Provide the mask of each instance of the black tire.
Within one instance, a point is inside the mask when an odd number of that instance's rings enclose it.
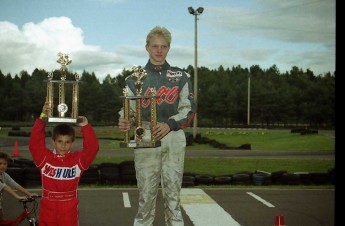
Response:
[[[252,180],[254,185],[267,185],[271,183],[271,174],[266,172],[255,172],[252,176]]]
[[[296,174],[288,173],[286,173],[282,175],[282,181],[284,185],[299,185],[300,183],[300,175]]]
[[[232,176],[215,176],[214,179],[215,184],[220,185],[228,185],[232,184]]]
[[[182,183],[182,187],[191,187],[195,186],[195,177],[190,175],[184,175],[183,178]]]
[[[300,184],[304,185],[308,185],[312,184],[312,178],[310,173],[308,172],[296,172],[293,174],[295,174],[299,175],[300,183]]]
[[[6,171],[12,178],[13,179],[18,183],[23,186],[25,186],[25,178],[24,169],[20,167],[8,167]]]
[[[80,184],[87,185],[95,184],[99,184],[99,178],[98,165],[91,165],[81,176],[80,180]]]
[[[250,185],[251,183],[251,175],[250,173],[242,172],[240,173],[235,173],[232,178],[233,180],[233,184],[236,185]]]
[[[111,165],[104,165],[99,167],[100,169],[100,180],[101,184],[112,185],[117,185],[121,183],[121,178],[119,169],[118,164],[115,164]]]
[[[322,185],[331,184],[332,182],[332,180],[329,174],[327,173],[310,173],[311,175],[312,183],[316,185]]]
[[[25,186],[30,187],[38,187],[42,186],[41,179],[41,177],[39,169],[36,167],[26,167],[24,171],[25,182]]]
[[[279,184],[283,184],[283,174],[289,173],[285,170],[279,170],[281,171],[276,171],[271,173],[271,176],[272,184],[279,185]]]
[[[195,184],[198,185],[210,185],[214,184],[214,181],[213,176],[209,175],[196,175],[195,178]]]

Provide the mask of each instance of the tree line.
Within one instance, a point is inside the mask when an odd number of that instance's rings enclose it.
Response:
[[[326,73],[322,75],[315,75],[309,68],[305,71],[295,66],[288,72],[280,73],[278,68],[274,65],[267,69],[261,69],[259,65],[254,65],[249,68],[242,68],[240,65],[225,69],[222,65],[217,69],[211,70],[205,67],[198,68],[198,127],[265,126],[281,126],[285,127],[298,126],[322,127],[335,128],[335,73]],[[27,122],[30,126],[34,119],[40,114],[47,91],[46,84],[48,72],[43,69],[36,69],[30,74],[24,70],[14,76],[10,74],[5,75],[0,71],[0,122]],[[125,69],[115,77],[108,74],[101,82],[93,72],[83,71],[80,77],[79,90],[79,115],[85,115],[94,125],[117,125],[118,113],[122,106],[122,90],[125,85],[125,78],[133,72]],[[66,85],[66,103],[70,106],[72,93],[71,86]],[[190,64],[185,70],[191,75],[192,83],[194,79],[194,68]],[[55,70],[53,80],[59,80],[61,75],[60,70]],[[67,71],[67,80],[74,80],[74,73]],[[55,99],[59,97],[56,89]]]

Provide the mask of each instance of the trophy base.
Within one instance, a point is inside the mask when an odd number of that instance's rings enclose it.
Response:
[[[120,142],[120,147],[123,148],[151,148],[160,147],[161,145],[161,141],[157,141],[143,142],[137,142],[134,140],[133,140],[129,142],[123,142],[125,141]]]
[[[61,123],[79,123],[81,119],[77,118],[73,118],[61,117],[46,117],[41,119],[46,122]]]

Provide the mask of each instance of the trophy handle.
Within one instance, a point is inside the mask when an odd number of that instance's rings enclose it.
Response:
[[[157,101],[156,92],[154,88],[151,88],[151,92],[152,96],[150,99],[150,114],[151,112],[150,119],[150,123],[151,129],[157,125],[157,114],[156,116],[157,108]],[[151,132],[151,139],[154,143],[155,142],[155,138],[153,134]]]

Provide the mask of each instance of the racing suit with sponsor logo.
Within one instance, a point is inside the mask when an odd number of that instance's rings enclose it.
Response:
[[[94,159],[99,149],[98,141],[95,132],[90,124],[81,127],[81,131],[83,136],[83,151],[73,151],[64,155],[57,154],[46,147],[45,124],[41,119],[37,119],[32,129],[30,138],[29,149],[36,165],[40,171],[42,183],[42,198],[40,204],[39,225],[42,226],[50,225],[78,226],[78,205],[79,201],[77,191],[80,178],[84,171],[87,170]]]
[[[139,191],[139,207],[134,222],[135,226],[143,225],[148,226],[152,226],[155,217],[156,201],[159,185],[161,184],[164,201],[164,212],[166,225],[180,226],[184,224],[181,212],[180,203],[180,192],[182,183],[186,142],[186,138],[183,129],[189,126],[195,114],[195,104],[193,96],[193,91],[190,79],[188,74],[180,69],[175,67],[171,67],[167,62],[161,66],[153,65],[150,61],[144,66],[148,76],[141,81],[143,82],[142,95],[149,95],[152,87],[156,91],[157,99],[157,123],[166,123],[170,126],[170,131],[161,141],[161,146],[154,148],[135,148],[134,155],[137,183]],[[149,141],[151,136],[149,123],[150,119],[150,99],[144,99],[141,101],[143,126],[145,129],[144,141]],[[136,94],[135,78],[128,76],[126,80],[126,84],[128,88],[128,97]],[[130,102],[131,111],[135,112],[135,101]],[[124,114],[120,111],[120,117]]]

